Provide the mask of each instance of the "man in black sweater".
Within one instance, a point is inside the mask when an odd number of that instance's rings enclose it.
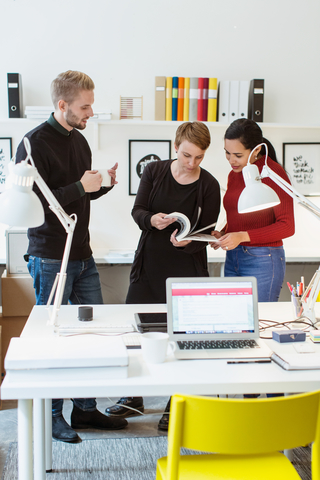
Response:
[[[78,130],[85,130],[88,119],[93,116],[92,105],[94,101],[94,83],[86,74],[75,71],[67,71],[59,75],[51,84],[51,95],[55,110],[47,121],[26,134],[30,142],[34,163],[41,176],[66,212],[78,215],[72,243],[67,270],[67,276],[62,303],[83,304],[103,304],[99,275],[92,254],[88,227],[90,214],[90,201],[96,199],[109,192],[116,183],[117,163],[108,171],[111,178],[111,187],[101,187],[102,177],[98,171],[91,170],[91,150],[85,138]],[[46,305],[55,277],[60,270],[66,239],[66,232],[57,217],[49,208],[46,200],[38,188],[33,186],[43,205],[45,212],[45,221],[42,226],[28,229],[29,246],[28,251],[28,269],[33,278],[37,305]],[[73,399],[73,408],[71,416],[71,428],[62,415],[63,399],[52,400],[52,434],[55,439],[66,442],[75,443],[82,440],[72,428],[123,429],[127,424],[126,420],[109,418],[97,410],[95,398]],[[25,159],[27,155],[22,141],[17,148],[16,163]]]

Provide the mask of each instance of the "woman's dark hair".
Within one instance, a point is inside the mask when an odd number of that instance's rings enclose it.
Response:
[[[224,138],[230,140],[239,140],[246,149],[252,150],[258,145],[262,143],[266,144],[268,148],[268,156],[273,160],[278,163],[275,150],[273,146],[267,139],[263,137],[262,131],[258,124],[252,120],[243,118],[242,119],[238,119],[231,123],[227,130],[226,130]],[[266,154],[265,148],[263,145],[261,149],[261,154],[264,155]]]

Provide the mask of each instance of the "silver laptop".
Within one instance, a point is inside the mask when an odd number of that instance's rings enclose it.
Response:
[[[174,341],[176,345],[175,356],[180,359],[206,359],[210,358],[223,359],[232,359],[269,358],[272,352],[259,337],[258,305],[257,296],[257,283],[254,277],[197,277],[193,278],[168,278],[166,283],[167,293],[167,314],[168,332],[171,341]]]

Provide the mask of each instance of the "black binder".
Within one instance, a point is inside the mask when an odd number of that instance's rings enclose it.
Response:
[[[7,73],[8,87],[8,110],[9,118],[23,118],[22,92],[21,75],[17,73]]]
[[[254,79],[250,81],[249,97],[248,114],[248,118],[253,120],[256,122],[263,122],[264,98],[264,79]]]

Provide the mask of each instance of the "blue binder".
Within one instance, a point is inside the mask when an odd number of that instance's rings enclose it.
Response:
[[[177,116],[178,98],[178,77],[173,77],[172,80],[172,120],[175,121],[177,120]]]

